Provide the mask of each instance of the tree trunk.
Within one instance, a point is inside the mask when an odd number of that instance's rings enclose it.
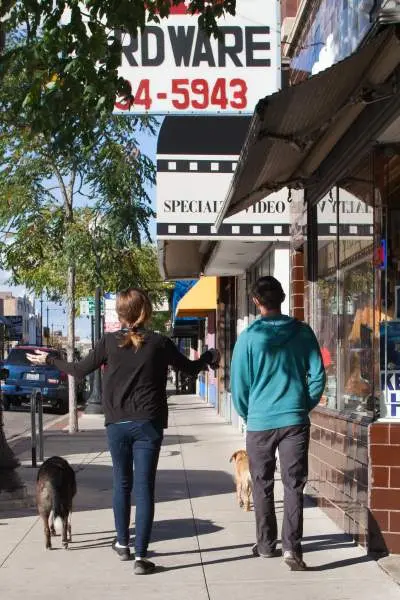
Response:
[[[67,357],[69,362],[74,361],[75,339],[75,267],[71,264],[68,268],[67,293],[67,317],[68,321],[67,344]],[[78,429],[77,402],[76,382],[74,377],[68,375],[69,403],[69,433],[76,433]]]

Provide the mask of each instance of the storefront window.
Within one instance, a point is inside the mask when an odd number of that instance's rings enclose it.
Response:
[[[337,238],[335,230],[325,228],[318,223],[318,247],[317,279],[314,289],[314,305],[315,309],[314,322],[314,329],[320,344],[322,355],[327,376],[327,383],[321,404],[333,409],[337,409],[337,353],[338,345],[337,341],[338,327],[338,296],[337,273]],[[321,203],[317,210],[317,215],[321,215]]]
[[[319,341],[327,376],[327,384],[320,404],[329,408],[352,413],[368,414],[375,403],[373,399],[379,379],[379,367],[376,359],[379,334],[379,326],[376,316],[375,297],[374,236],[373,219],[372,184],[365,178],[363,184],[356,189],[358,193],[342,188],[335,188],[317,204],[317,208],[308,211],[307,271],[306,276],[307,286],[306,313]]]
[[[390,149],[387,153],[383,147],[377,158],[377,177],[378,185],[377,200],[381,206],[381,215],[380,230],[381,234],[380,251],[380,262],[381,284],[378,289],[380,304],[379,318],[380,348],[380,370],[381,392],[380,417],[387,419],[400,419],[400,413],[400,213],[398,200],[400,155]]]
[[[373,252],[372,235],[370,240],[344,240],[340,242],[340,282],[342,301],[341,313],[342,333],[340,342],[341,350],[341,365],[339,381],[342,407],[349,410],[364,411],[373,392],[374,387],[373,350],[373,342],[375,323],[373,301],[373,268],[372,264]]]

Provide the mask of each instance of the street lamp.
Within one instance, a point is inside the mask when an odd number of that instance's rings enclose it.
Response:
[[[101,373],[100,369],[96,369],[93,375],[93,384],[91,394],[87,402],[85,413],[90,414],[102,414],[103,412],[101,400],[102,398],[102,390]],[[101,326],[101,290],[100,286],[96,286],[95,295],[95,304],[94,327],[94,343],[96,344],[100,338]]]
[[[95,218],[91,223],[92,243],[92,248],[95,256],[96,264],[96,278],[97,284],[95,290],[95,297],[94,332],[94,345],[100,340],[101,334],[101,279],[101,271],[100,258],[97,245],[97,236],[98,232],[96,220]],[[85,411],[86,414],[103,414],[102,403],[102,391],[101,370],[97,369],[93,375],[93,384],[91,394],[88,399]]]

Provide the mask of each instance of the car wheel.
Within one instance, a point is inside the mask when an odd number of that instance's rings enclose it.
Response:
[[[68,413],[69,408],[67,402],[60,400],[59,399],[57,406],[57,413],[63,415],[67,413]]]
[[[7,396],[3,396],[2,402],[3,406],[3,410],[9,410],[10,408],[11,402],[9,397]]]

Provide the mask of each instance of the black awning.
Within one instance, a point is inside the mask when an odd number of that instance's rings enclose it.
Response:
[[[397,29],[393,26],[384,31],[348,58],[324,71],[295,86],[286,88],[275,94],[260,100],[254,113],[248,135],[242,150],[239,162],[226,198],[217,220],[218,227],[223,219],[248,207],[272,193],[284,187],[300,188],[305,186],[321,163],[366,107],[382,95],[395,93],[391,88],[382,90],[382,84],[387,81],[400,62],[400,45]]]

